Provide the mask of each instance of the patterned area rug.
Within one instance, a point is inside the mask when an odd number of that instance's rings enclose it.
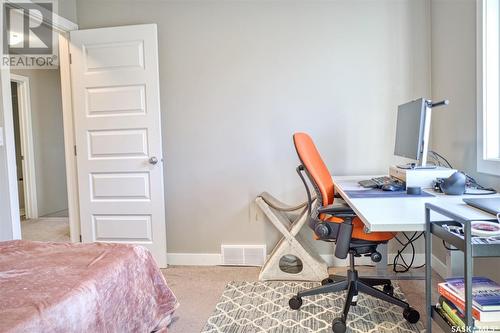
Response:
[[[297,311],[289,309],[288,302],[289,298],[301,290],[318,286],[320,283],[308,282],[286,282],[274,281],[272,282],[232,282],[228,284],[214,312],[203,329],[201,333],[254,333],[261,332],[284,333],[303,333],[332,332],[331,327],[332,320],[340,315],[342,310],[346,292],[314,296],[304,298],[303,306]],[[401,308],[360,293],[358,299],[357,306],[351,307],[348,319],[348,332],[367,333],[402,332],[409,333],[426,331],[421,321],[414,325],[408,323],[403,317]],[[395,296],[405,299],[398,285],[394,285],[395,289]]]

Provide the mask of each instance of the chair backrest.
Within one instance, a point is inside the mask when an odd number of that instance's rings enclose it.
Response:
[[[332,204],[334,199],[334,187],[331,175],[316,147],[312,139],[308,134],[299,132],[293,135],[294,144],[299,158],[316,190],[318,195],[321,195],[322,206],[326,206]]]

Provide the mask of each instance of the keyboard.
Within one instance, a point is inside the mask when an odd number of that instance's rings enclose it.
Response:
[[[401,183],[394,179],[387,176],[382,176],[384,177],[377,177],[367,180],[363,180],[358,182],[358,184],[365,188],[380,188],[386,184],[397,183],[401,184]]]

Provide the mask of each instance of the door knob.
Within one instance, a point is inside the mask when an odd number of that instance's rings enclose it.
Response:
[[[149,163],[153,165],[157,164],[158,162],[158,158],[154,156],[150,158],[149,159]]]

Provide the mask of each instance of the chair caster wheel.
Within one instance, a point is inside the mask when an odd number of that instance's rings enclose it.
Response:
[[[381,261],[382,260],[382,256],[381,253],[377,252],[373,252],[370,257],[372,261],[377,263]]]
[[[303,303],[301,298],[297,296],[293,296],[289,301],[289,307],[294,310],[298,310],[302,305]]]
[[[391,285],[387,284],[383,286],[383,292],[391,296],[395,295],[394,294],[394,287]]]
[[[326,278],[321,281],[321,285],[323,286],[329,284],[334,283],[334,280],[333,279],[329,277],[330,278]]]
[[[337,318],[333,320],[332,325],[332,331],[335,333],[345,333],[347,328],[346,325],[345,321],[341,318]]]
[[[409,323],[414,324],[418,322],[420,318],[420,315],[418,311],[411,307],[407,307],[409,308],[405,308],[403,312],[403,316]]]

